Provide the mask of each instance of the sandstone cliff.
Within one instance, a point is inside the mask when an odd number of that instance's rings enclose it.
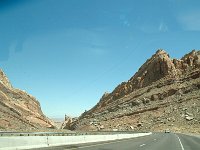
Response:
[[[40,104],[35,98],[24,91],[17,89],[13,88],[11,84],[5,74],[1,69],[0,72],[0,130],[29,130],[34,129],[49,128],[53,128],[53,123],[43,114],[41,109]]]
[[[110,130],[114,129],[121,130],[162,130],[166,128],[170,128],[174,130],[184,130],[192,126],[194,130],[200,132],[200,119],[199,115],[200,103],[200,51],[193,50],[180,59],[173,59],[163,50],[158,50],[154,55],[143,64],[135,75],[126,82],[122,83],[113,90],[113,92],[104,94],[97,105],[90,110],[84,113],[80,116],[78,121],[73,123],[73,128],[79,130]]]

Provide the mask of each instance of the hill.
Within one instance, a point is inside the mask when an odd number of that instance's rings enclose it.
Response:
[[[14,88],[12,86],[10,82],[5,74],[1,69],[0,72],[0,130],[5,131],[20,131],[18,130],[28,131],[38,129],[54,128],[53,122],[44,115],[41,109],[40,104],[35,98],[24,91]]]
[[[90,110],[82,114],[77,121],[71,124],[71,129],[80,130],[123,130],[146,131],[162,131],[165,129],[170,129],[179,132],[186,131],[191,132],[200,133],[200,51],[194,50],[184,56],[180,59],[172,59],[166,51],[160,49],[139,68],[138,72],[126,82],[123,82],[119,85],[110,93],[105,93],[97,104]]]

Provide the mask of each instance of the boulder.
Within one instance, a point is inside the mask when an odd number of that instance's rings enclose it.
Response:
[[[194,119],[194,117],[192,116],[187,116],[185,117],[187,121],[190,121]]]

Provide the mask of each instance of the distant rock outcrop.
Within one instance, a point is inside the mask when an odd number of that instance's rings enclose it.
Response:
[[[125,129],[130,129],[130,127],[136,129],[144,129],[144,127],[150,129],[154,129],[157,124],[153,125],[152,121],[152,117],[146,117],[148,111],[152,116],[156,117],[154,111],[161,109],[161,111],[169,111],[168,108],[173,104],[176,109],[184,107],[178,105],[189,105],[185,103],[195,103],[195,108],[199,105],[200,93],[199,87],[200,83],[200,51],[193,50],[180,59],[171,59],[169,55],[164,50],[160,49],[149,59],[139,68],[138,72],[126,82],[123,82],[119,85],[110,93],[105,93],[100,100],[99,103],[90,110],[82,114],[77,122],[77,129],[94,129],[94,125],[89,123],[94,119],[97,120],[95,124],[97,129],[102,125],[104,126],[104,130],[109,129],[108,125],[115,126],[110,123],[114,120],[120,124],[112,128]],[[166,115],[168,113],[159,113],[157,114],[162,114],[161,116],[169,117],[168,122],[172,123],[174,128],[176,123],[172,121],[174,119],[169,119],[171,117],[179,120],[174,117],[178,117],[180,120],[180,116],[176,116]],[[134,117],[136,118],[131,120],[127,120],[123,123],[127,125],[121,125],[119,120],[128,116]],[[186,119],[182,120],[184,122],[189,120],[194,121],[193,116],[187,116]],[[195,92],[197,95],[195,100],[190,100],[186,101],[185,99],[189,98],[193,99],[193,95]],[[142,122],[149,122],[149,127],[144,123]],[[179,111],[176,115],[183,112]],[[162,108],[166,106],[166,110]],[[200,122],[198,119],[197,122]],[[142,121],[141,119],[145,119]]]
[[[73,124],[77,121],[77,118],[73,118],[66,115],[65,116],[65,120],[62,124],[60,129],[64,129],[73,130],[74,128]]]
[[[27,130],[45,128],[52,128],[54,127],[52,122],[43,114],[41,109],[40,104],[34,97],[21,90],[13,88],[11,84],[5,74],[1,69],[0,71],[0,130]]]

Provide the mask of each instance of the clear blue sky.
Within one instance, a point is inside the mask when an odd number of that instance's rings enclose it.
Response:
[[[89,109],[97,103],[102,95],[106,91],[112,91],[118,84],[129,79],[138,69],[157,49],[162,48],[166,50],[172,57],[179,58],[193,49],[199,49],[200,39],[200,0],[111,0],[0,0],[0,66],[5,72],[11,81],[13,86],[24,90],[36,97],[40,102],[44,113],[50,117],[63,117],[65,114],[73,116],[77,116]]]

